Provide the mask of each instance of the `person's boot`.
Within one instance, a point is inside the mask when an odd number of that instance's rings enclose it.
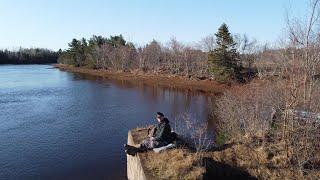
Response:
[[[135,156],[137,152],[140,152],[141,150],[141,149],[134,146],[128,145],[129,144],[124,144],[124,148],[126,153],[130,155]]]
[[[126,144],[124,144],[124,149],[127,150],[130,148],[130,145]]]
[[[126,154],[133,156],[135,156],[137,152],[136,150],[132,148],[133,149],[129,149],[125,150]]]

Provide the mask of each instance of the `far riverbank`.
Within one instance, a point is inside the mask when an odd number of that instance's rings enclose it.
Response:
[[[181,90],[188,90],[202,92],[211,94],[216,95],[220,94],[231,88],[228,85],[206,79],[207,80],[202,80],[186,77],[173,75],[157,74],[150,74],[141,72],[137,70],[137,71],[126,72],[110,70],[96,70],[80,67],[76,67],[63,64],[54,64],[53,66],[60,69],[72,72],[88,74],[97,76],[101,76],[117,80],[123,80],[135,82],[153,86],[157,86],[171,88]]]

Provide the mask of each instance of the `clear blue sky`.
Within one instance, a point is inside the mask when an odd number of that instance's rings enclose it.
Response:
[[[246,33],[249,37],[253,37],[262,42],[273,42],[278,38],[285,27],[285,11],[287,7],[299,7],[292,12],[300,14],[308,6],[305,0],[199,0],[112,0],[114,1],[103,0],[0,0],[0,16],[1,20],[0,33],[0,48],[25,47],[42,47],[57,50],[60,48],[65,49],[72,38],[90,38],[93,34],[107,37],[114,35],[122,34],[128,40],[141,45],[147,43],[153,39],[165,42],[174,36],[180,41],[188,43],[197,42],[206,35],[215,33],[220,25],[224,22],[228,25],[231,33]]]

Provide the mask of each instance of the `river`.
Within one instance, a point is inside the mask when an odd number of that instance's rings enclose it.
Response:
[[[162,111],[168,119],[173,121],[179,114],[186,112],[196,115],[200,121],[205,122],[208,116],[207,107],[207,96],[188,91],[178,91],[157,87],[147,86],[126,81],[116,81],[101,77],[62,71],[49,65],[2,65],[0,71],[0,179],[126,179],[126,156],[123,150],[123,144],[126,143],[128,130],[138,127],[144,127],[150,124],[156,124],[156,111]]]

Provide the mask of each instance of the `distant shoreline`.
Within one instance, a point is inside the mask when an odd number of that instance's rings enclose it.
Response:
[[[8,66],[11,65],[9,66],[22,65],[56,65],[56,63],[33,63],[31,64],[0,64],[0,66]]]
[[[53,64],[53,66],[59,69],[71,72],[81,73],[93,75],[97,76],[101,76],[116,80],[123,80],[141,83],[152,86],[157,86],[171,88],[181,90],[188,90],[197,92],[201,92],[216,95],[220,94],[224,92],[231,88],[225,84],[209,80],[201,80],[180,76],[161,74],[151,74],[142,72],[138,70],[134,70],[130,72],[126,72],[111,70],[96,70],[80,67],[76,67],[68,65],[62,64]]]

